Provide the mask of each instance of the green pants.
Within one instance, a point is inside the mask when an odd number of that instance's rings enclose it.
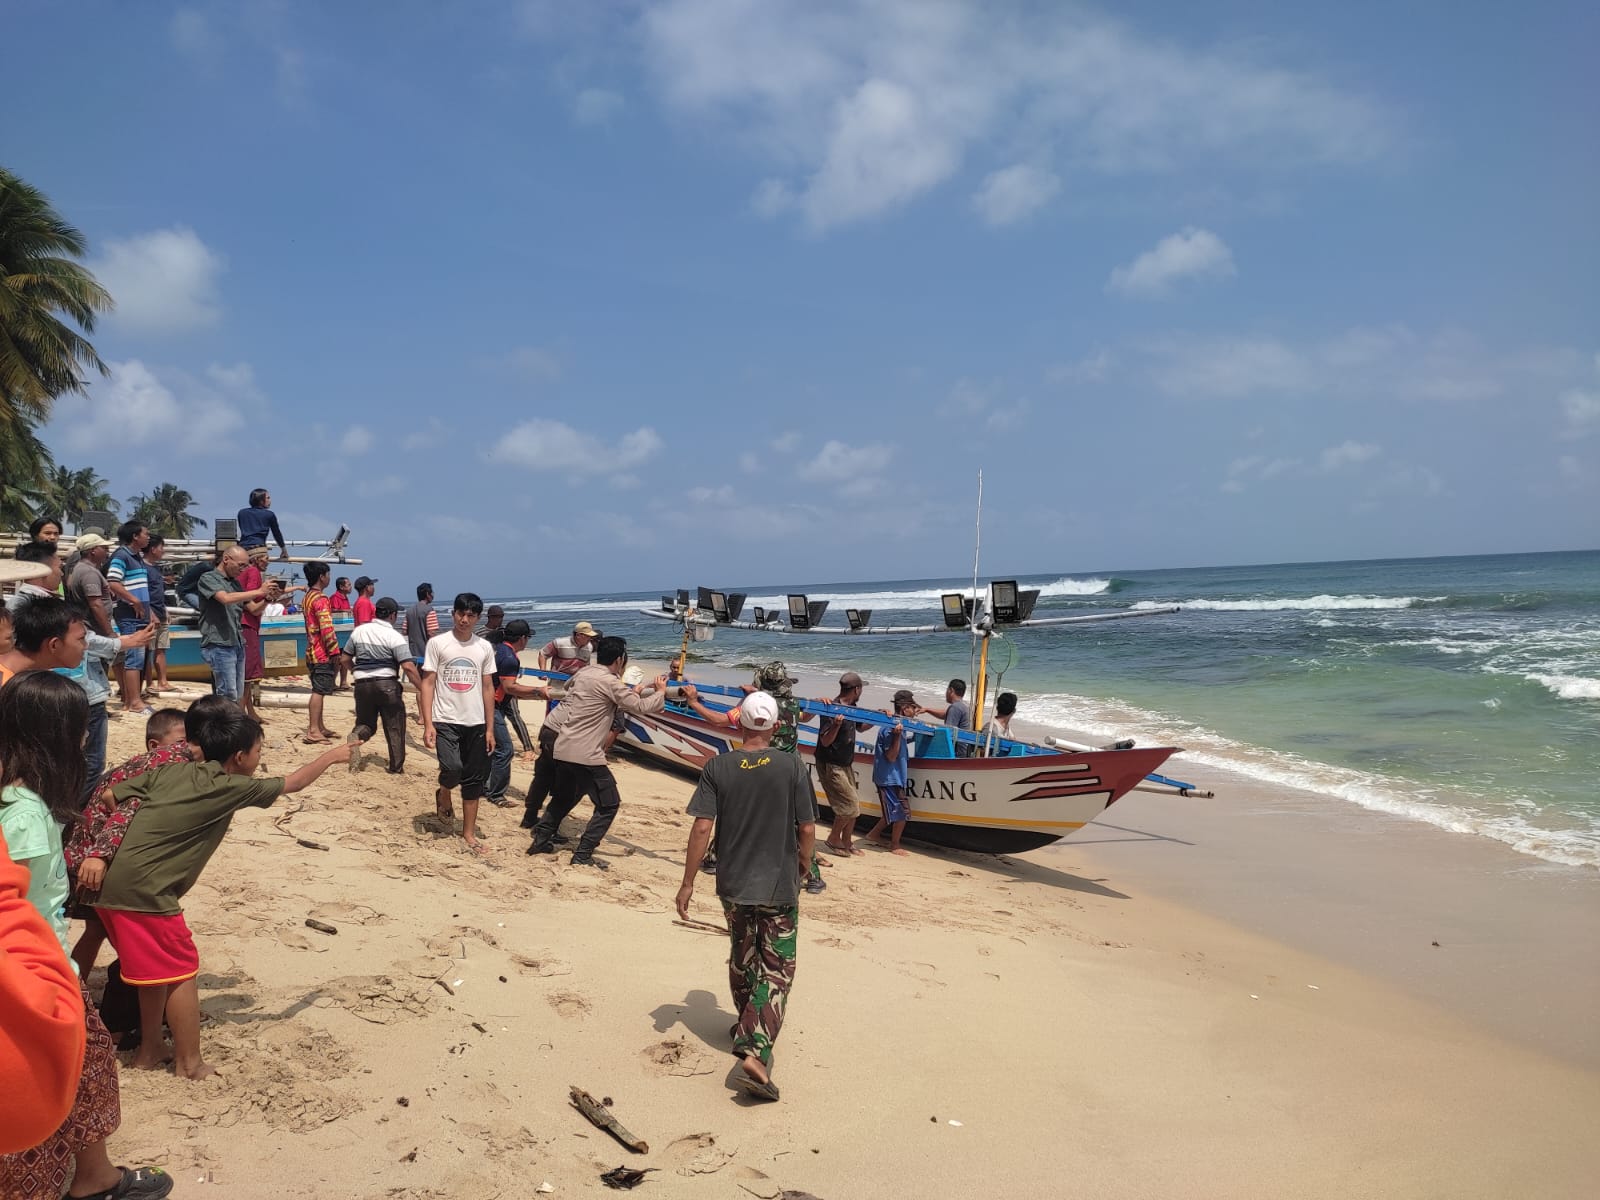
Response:
[[[771,1067],[773,1045],[782,1027],[787,998],[795,976],[799,906],[779,907],[735,905],[724,900],[723,905],[730,932],[729,979],[737,1019],[732,1049],[736,1057],[757,1056],[766,1067]]]

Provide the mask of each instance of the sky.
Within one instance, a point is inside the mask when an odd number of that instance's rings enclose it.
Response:
[[[195,493],[201,516],[228,516],[264,485],[290,538],[327,538],[343,522],[383,593],[405,596],[417,579],[494,596],[949,576],[971,572],[977,477],[983,471],[985,575],[1588,548],[1600,545],[1600,79],[1591,67],[1600,10],[1587,3],[1117,4],[918,0],[475,0],[469,3],[7,3],[11,93],[33,98],[5,121],[0,161],[43,190],[90,241],[89,263],[118,303],[93,336],[111,374],[58,403],[44,436],[61,463],[97,468],[120,498],[169,480]]]

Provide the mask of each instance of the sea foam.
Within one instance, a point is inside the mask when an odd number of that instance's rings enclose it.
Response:
[[[1393,597],[1354,595],[1319,595],[1311,597],[1298,597],[1233,600],[1198,599],[1175,601],[1140,601],[1131,606],[1136,610],[1147,610],[1175,603],[1185,610],[1208,611],[1277,611],[1388,610],[1405,609],[1435,601],[1440,597]]]

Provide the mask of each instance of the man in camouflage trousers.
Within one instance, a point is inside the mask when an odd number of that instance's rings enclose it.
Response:
[[[742,749],[722,753],[706,765],[687,811],[695,819],[689,837],[682,883],[675,901],[680,918],[687,921],[699,864],[717,828],[725,850],[715,880],[730,933],[729,981],[738,1020],[730,1031],[733,1052],[741,1067],[734,1080],[755,1098],[776,1101],[780,1094],[771,1074],[773,1046],[781,1029],[796,967],[799,881],[813,853],[816,811],[809,775],[799,756],[775,750],[780,705],[772,696],[760,691],[748,695],[738,710],[743,736]]]

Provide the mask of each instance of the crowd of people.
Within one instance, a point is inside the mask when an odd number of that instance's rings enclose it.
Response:
[[[240,514],[240,539],[174,581],[179,600],[196,610],[202,654],[212,673],[212,694],[182,709],[152,709],[143,685],[147,669],[162,681],[161,637],[166,627],[161,541],[139,522],[124,523],[113,542],[88,532],[63,565],[48,521],[0,569],[0,581],[14,584],[0,623],[0,865],[0,993],[24,1006],[7,1017],[0,1061],[26,1065],[38,1112],[59,1113],[55,1123],[1,1122],[0,1196],[162,1197],[172,1181],[157,1169],[114,1167],[105,1145],[118,1123],[118,1066],[108,1033],[83,983],[107,941],[116,953],[116,979],[137,994],[138,1028],[131,1066],[203,1079],[197,949],[180,905],[223,840],[233,814],[305,788],[332,765],[359,759],[381,728],[389,773],[405,773],[408,725],[414,720],[438,762],[434,812],[443,832],[458,832],[470,853],[486,853],[477,825],[480,801],[506,807],[517,745],[532,768],[521,818],[535,856],[569,846],[572,867],[608,870],[598,851],[623,802],[607,755],[628,717],[662,712],[672,686],[685,706],[729,731],[738,748],[710,760],[695,790],[678,911],[685,920],[699,874],[711,874],[728,920],[730,984],[739,1016],[731,1034],[739,1081],[756,1099],[777,1100],[771,1057],[794,976],[800,890],[823,891],[821,853],[858,856],[857,735],[878,725],[871,775],[882,817],[867,837],[898,855],[907,817],[908,721],[931,714],[957,730],[971,727],[963,680],[950,681],[943,706],[920,705],[909,690],[895,693],[891,721],[860,721],[854,713],[821,717],[814,748],[819,782],[834,816],[824,842],[815,842],[816,805],[797,732],[805,717],[783,663],[761,666],[734,708],[710,708],[687,681],[644,680],[624,641],[583,621],[536,649],[540,670],[566,677],[558,688],[522,669],[534,630],[468,591],[455,596],[442,629],[428,582],[405,611],[368,576],[333,578],[327,562],[305,562],[303,586],[268,576],[269,534],[287,554],[264,488]],[[263,674],[261,624],[271,607],[302,591],[310,697],[303,742],[326,749],[285,778],[258,778],[263,732],[255,691]],[[123,715],[145,716],[146,752],[107,771],[105,743],[113,681]],[[327,726],[326,698],[351,687],[355,727],[345,739]],[[830,705],[857,710],[865,684],[847,671]],[[585,797],[593,810],[574,846],[561,826]],[[519,701],[546,702],[536,737],[531,737]],[[68,946],[68,917],[85,922],[76,946]],[[408,714],[404,683],[418,694],[416,715]],[[1001,700],[1007,732],[1014,696]]]

